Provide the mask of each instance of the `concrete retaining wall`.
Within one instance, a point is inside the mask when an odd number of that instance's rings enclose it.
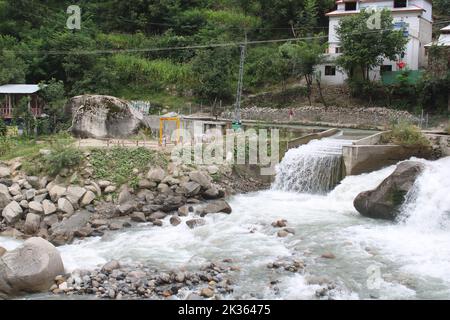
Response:
[[[306,144],[313,140],[332,136],[338,133],[339,129],[334,128],[322,132],[316,133],[312,133],[295,139],[291,140],[287,143],[287,149],[297,148],[298,146]]]
[[[427,149],[422,147],[405,147],[397,145],[353,145],[351,146],[344,146],[343,150],[344,176],[349,175],[356,175],[369,172],[380,169],[387,166],[395,164],[400,161],[408,159],[413,156],[421,158],[429,158],[431,155],[431,149]]]

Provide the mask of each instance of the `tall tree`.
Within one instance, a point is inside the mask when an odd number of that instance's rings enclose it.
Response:
[[[342,51],[342,55],[337,60],[337,64],[347,72],[351,78],[354,78],[357,72],[361,75],[363,80],[369,81],[369,75],[371,70],[381,65],[386,58],[390,60],[397,60],[398,56],[403,52],[409,39],[403,35],[403,30],[394,30],[393,20],[391,14],[387,9],[377,13],[364,10],[358,14],[347,16],[340,21],[339,25],[336,29]],[[376,23],[370,23],[374,18]]]
[[[315,68],[323,61],[325,44],[317,40],[312,41],[303,41],[296,43],[289,43],[282,46],[280,50],[285,53],[285,56],[292,61],[294,75],[305,80],[307,88],[307,95],[310,105],[312,104],[311,97],[312,90],[315,74]]]

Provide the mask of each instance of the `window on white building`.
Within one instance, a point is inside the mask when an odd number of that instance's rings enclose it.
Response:
[[[382,65],[380,68],[380,74],[383,74],[385,72],[391,72],[393,69],[392,65]]]
[[[325,75],[328,76],[335,76],[336,74],[336,67],[334,66],[325,66]]]
[[[394,0],[394,8],[406,8],[407,6],[407,0]]]
[[[345,11],[353,11],[357,10],[357,2],[355,1],[353,2],[345,2]]]
[[[341,47],[335,47],[335,53],[337,54],[342,53],[342,51]]]

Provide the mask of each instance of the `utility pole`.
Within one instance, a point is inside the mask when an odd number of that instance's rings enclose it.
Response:
[[[240,111],[242,95],[243,87],[243,83],[244,69],[246,52],[247,40],[247,32],[245,32],[245,40],[244,44],[241,44],[240,49],[241,50],[240,61],[239,76],[237,90],[235,106],[235,120],[233,123],[233,128],[234,130],[238,130],[241,128],[241,124]]]

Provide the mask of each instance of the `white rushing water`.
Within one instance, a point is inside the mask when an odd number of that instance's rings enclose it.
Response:
[[[325,138],[320,140],[313,140],[307,144],[294,149],[290,149],[285,155],[282,161],[277,168],[277,173],[274,188],[286,191],[292,191],[312,193],[322,193],[327,192],[334,188],[341,178],[342,168],[342,146],[349,145],[353,142],[349,140],[330,138]]]
[[[325,195],[320,195],[271,190],[236,196],[229,200],[234,212],[230,215],[219,214],[206,216],[207,224],[192,230],[183,223],[176,227],[170,226],[167,220],[161,228],[148,225],[139,225],[122,232],[115,232],[100,238],[92,238],[59,248],[68,271],[78,268],[95,268],[112,259],[139,262],[162,269],[185,268],[194,268],[206,262],[232,258],[241,271],[235,274],[235,292],[229,298],[315,299],[315,292],[321,286],[308,281],[313,277],[325,277],[338,284],[331,294],[338,299],[427,299],[431,298],[450,299],[450,234],[448,218],[450,214],[450,157],[433,162],[424,161],[426,169],[417,181],[409,203],[404,206],[402,220],[398,223],[368,219],[359,215],[353,207],[353,200],[359,192],[374,188],[396,168],[392,166],[369,174],[347,177],[333,190]],[[268,263],[284,257],[297,257],[306,263],[306,274],[292,273],[282,270],[275,271],[266,267]],[[278,219],[287,219],[289,227],[295,228],[295,235],[280,239],[270,223]],[[0,238],[0,245],[11,249],[19,243]],[[321,259],[323,252],[334,252],[335,259]],[[381,275],[373,283],[374,270]],[[275,280],[280,282],[275,285],[269,284]]]

